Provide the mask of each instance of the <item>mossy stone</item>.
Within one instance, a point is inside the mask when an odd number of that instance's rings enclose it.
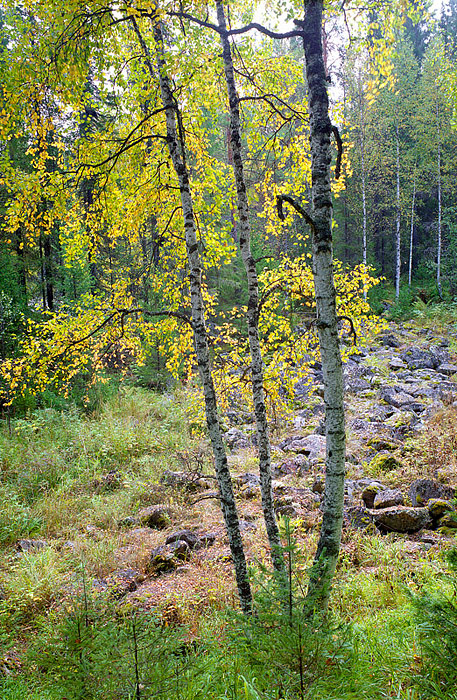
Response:
[[[389,472],[395,469],[402,467],[402,463],[394,456],[389,453],[380,452],[371,461],[369,465],[369,469],[371,473],[384,472]]]

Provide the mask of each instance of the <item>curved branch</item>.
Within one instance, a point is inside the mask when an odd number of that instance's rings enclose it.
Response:
[[[278,215],[281,221],[285,221],[286,216],[283,210],[283,202],[287,203],[291,206],[304,218],[306,222],[310,227],[314,236],[316,228],[314,220],[312,218],[300,204],[299,202],[292,197],[288,195],[277,195],[277,209]]]
[[[339,179],[341,172],[341,165],[343,150],[343,145],[341,137],[338,128],[334,125],[332,125],[332,132],[335,138],[337,147],[337,158],[335,168],[335,179]]]
[[[354,346],[357,346],[357,335],[353,321],[349,316],[343,315],[341,315],[337,317],[337,321],[345,320],[349,322],[351,329],[350,333],[353,337],[354,338],[353,343]]]

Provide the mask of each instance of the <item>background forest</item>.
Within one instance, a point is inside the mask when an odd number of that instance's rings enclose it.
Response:
[[[6,700],[152,700],[290,700],[349,699],[456,700],[457,364],[457,218],[457,0],[432,4],[422,0],[326,2],[319,1],[254,3],[49,0],[0,3],[0,696]],[[314,56],[315,20],[323,35],[318,68]]]

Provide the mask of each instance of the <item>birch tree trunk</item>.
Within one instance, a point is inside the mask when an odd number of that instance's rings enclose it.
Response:
[[[416,185],[416,167],[414,167],[413,182],[412,204],[411,207],[411,218],[410,237],[409,254],[408,277],[408,284],[411,288],[412,280],[412,270],[413,254],[414,232],[414,221],[415,207]]]
[[[248,280],[248,307],[247,314],[248,334],[251,358],[251,369],[252,389],[258,441],[260,478],[262,505],[273,565],[278,572],[284,572],[285,568],[279,532],[275,515],[272,487],[270,442],[263,387],[264,374],[258,327],[259,315],[259,299],[258,280],[255,261],[252,255],[250,240],[249,206],[247,196],[242,157],[239,103],[236,87],[230,43],[228,38],[225,15],[222,0],[216,0],[218,22],[223,52],[224,68],[230,108],[230,140],[232,156],[232,165],[236,182],[240,249]]]
[[[437,269],[436,278],[438,291],[440,298],[442,298],[441,275],[442,234],[442,204],[441,171],[441,135],[440,124],[439,105],[437,96],[435,96],[436,106],[437,143],[437,175],[438,197],[438,219],[437,242]]]
[[[395,241],[396,257],[395,286],[395,294],[397,300],[399,298],[401,269],[401,219],[400,196],[400,147],[398,122],[397,120],[395,129],[396,137],[396,237]]]
[[[220,495],[220,500],[234,566],[239,596],[243,611],[249,614],[252,610],[252,598],[232,483],[217,410],[217,401],[212,376],[205,321],[205,313],[201,285],[202,271],[197,239],[195,218],[187,164],[184,137],[179,108],[172,91],[165,58],[161,23],[158,17],[153,17],[152,22],[155,45],[155,61],[158,75],[154,75],[151,57],[134,17],[131,21],[146,57],[146,63],[154,79],[158,77],[162,102],[165,110],[168,147],[173,166],[178,177],[183,214],[187,254],[189,266],[189,277],[194,340],[199,372],[204,392],[206,420],[215,460],[215,465]]]
[[[330,138],[332,130],[328,110],[328,100],[321,39],[323,4],[322,0],[305,0],[305,12],[302,24],[308,91],[312,169],[313,270],[316,301],[317,324],[324,380],[325,421],[326,429],[326,475],[321,530],[307,596],[308,601],[314,609],[325,609],[328,603],[330,588],[339,554],[343,515],[345,451],[345,432],[342,365],[339,344],[332,256],[332,196],[330,182],[330,165],[331,161]]]

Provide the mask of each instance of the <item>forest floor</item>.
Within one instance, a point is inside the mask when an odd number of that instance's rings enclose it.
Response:
[[[342,549],[330,603],[331,632],[313,633],[307,647],[301,623],[283,637],[278,620],[259,621],[255,631],[240,631],[244,623],[227,615],[237,604],[229,549],[218,504],[208,444],[189,433],[185,395],[157,394],[136,388],[125,388],[88,419],[74,410],[41,409],[4,427],[1,432],[0,597],[0,694],[2,699],[127,698],[415,698],[430,697],[411,680],[425,668],[413,599],[425,591],[448,590],[444,553],[456,545],[457,522],[453,502],[457,481],[457,398],[456,333],[453,325],[442,329],[393,324],[345,363],[347,439],[345,514]],[[291,561],[294,600],[304,591],[318,536],[324,473],[322,374],[316,363],[309,382],[297,382],[297,411],[273,436],[274,491],[276,506]],[[252,416],[232,410],[226,418],[227,440],[243,535],[259,605],[278,612],[268,571],[270,558],[261,511]],[[153,664],[147,654],[138,662],[133,619],[150,620],[143,633],[159,655]],[[174,686],[170,686],[176,649],[187,649]],[[136,662],[122,666],[114,653],[116,649],[130,649]],[[255,653],[240,643],[251,634],[258,640]],[[160,635],[151,642],[151,618]],[[190,661],[187,650],[206,649]],[[437,698],[453,698],[452,691],[443,689]],[[298,652],[289,646],[299,633]]]

